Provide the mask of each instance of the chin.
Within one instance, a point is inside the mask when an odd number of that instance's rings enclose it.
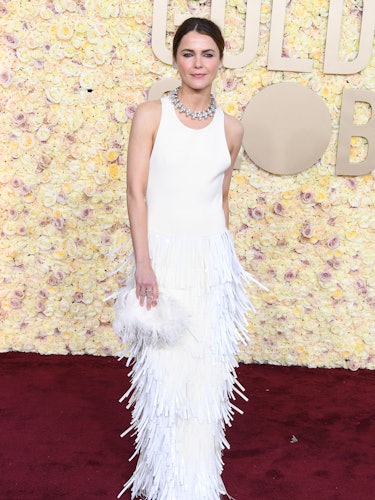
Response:
[[[211,87],[212,83],[211,79],[210,81],[204,80],[206,81],[198,81],[194,80],[195,81],[187,83],[192,89],[197,90],[203,90],[208,88]]]

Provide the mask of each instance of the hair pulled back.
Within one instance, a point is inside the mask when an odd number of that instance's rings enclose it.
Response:
[[[213,39],[219,49],[220,59],[222,59],[224,51],[225,42],[223,36],[219,27],[212,21],[208,19],[196,17],[192,17],[185,20],[178,28],[175,34],[173,41],[173,58],[175,59],[177,55],[178,48],[180,44],[182,39],[185,35],[191,31],[195,31],[201,34],[207,35]]]

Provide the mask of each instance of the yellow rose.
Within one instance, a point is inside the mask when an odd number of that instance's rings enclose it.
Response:
[[[49,238],[45,236],[41,235],[43,236],[39,236],[39,237],[36,241],[37,246],[40,250],[45,251],[46,251],[50,250],[51,246],[51,242]]]
[[[106,38],[104,39],[100,39],[97,44],[97,49],[96,49],[101,55],[105,55],[109,54],[112,50],[113,46],[112,40],[110,39]]]
[[[3,233],[8,236],[12,236],[16,234],[17,230],[17,226],[15,221],[5,221],[2,228]]]
[[[69,58],[73,58],[75,56],[76,52],[74,45],[66,45],[64,48],[64,55]]]
[[[66,244],[66,250],[69,257],[74,258],[78,256],[78,250],[75,241],[71,239],[69,239]]]
[[[120,150],[116,149],[111,149],[107,151],[106,150],[105,157],[106,161],[111,162],[113,162],[117,160],[119,156],[120,152]]]
[[[25,151],[32,149],[34,146],[36,141],[34,135],[30,133],[25,133],[20,137],[19,144],[19,145],[22,150],[27,150]]]
[[[39,204],[45,207],[51,207],[55,205],[57,201],[57,195],[53,190],[52,191],[50,186],[44,186],[40,188],[37,198]]]
[[[113,194],[112,192],[107,190],[102,193],[101,196],[103,203],[107,204],[112,202],[113,198]]]
[[[81,128],[81,125],[82,127],[84,121],[82,112],[79,110],[77,110],[69,114],[68,119],[68,125],[70,132],[74,132]]]
[[[58,24],[56,32],[58,39],[63,40],[70,40],[72,37],[74,33],[73,29],[71,25],[65,24]]]
[[[51,9],[47,7],[43,6],[42,6],[39,12],[40,17],[45,20],[49,20],[53,18],[54,15]]]
[[[113,164],[109,165],[109,174],[112,180],[113,179],[119,179],[120,177],[120,172],[119,165],[117,164]]]
[[[86,34],[88,42],[92,44],[97,44],[101,38],[99,33],[95,30],[94,29],[91,29],[87,30]]]
[[[79,81],[82,88],[87,89],[92,89],[94,85],[94,74],[86,71],[81,73]]]
[[[51,87],[53,88],[46,89],[45,93],[48,101],[49,101],[52,103],[60,103],[62,98],[62,94],[61,90],[56,87]]]
[[[78,140],[82,143],[88,143],[91,139],[91,131],[80,129],[79,131],[78,129],[77,136]]]
[[[36,135],[37,139],[41,142],[46,142],[49,138],[51,134],[51,133],[48,127],[44,126],[42,126],[37,130]]]
[[[31,59],[31,52],[25,47],[18,47],[16,51],[17,59],[21,62],[25,64],[29,62]]]

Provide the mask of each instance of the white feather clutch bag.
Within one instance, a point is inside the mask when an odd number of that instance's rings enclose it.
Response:
[[[138,345],[138,346],[145,345],[156,347],[162,347],[176,345],[188,327],[188,317],[183,307],[176,299],[169,297],[162,292],[159,293],[158,301],[157,305],[149,310],[144,306],[140,305],[139,300],[136,296],[135,288],[130,289],[125,287],[119,290],[117,296],[114,310],[115,314],[113,326],[115,332],[123,345],[131,346]]]

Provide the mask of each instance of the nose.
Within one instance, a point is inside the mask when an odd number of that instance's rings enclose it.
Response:
[[[202,67],[202,57],[199,55],[197,55],[195,59],[195,67],[199,68]]]

